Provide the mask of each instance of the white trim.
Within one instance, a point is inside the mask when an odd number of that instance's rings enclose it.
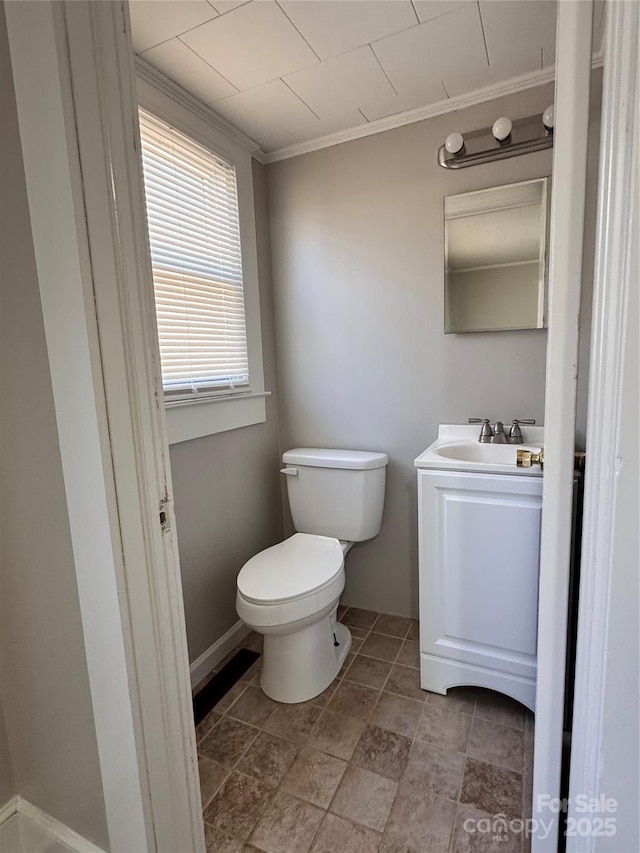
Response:
[[[111,463],[108,458],[109,432],[102,399],[102,378],[91,289],[91,270],[85,229],[83,195],[73,115],[72,74],[70,70],[65,13],[82,10],[85,4],[46,4],[18,3],[5,6],[33,241],[51,377],[80,610],[83,631],[108,834],[112,849],[147,850],[150,844],[145,773],[137,754],[136,722],[127,663],[128,614],[121,610],[120,576],[123,555],[112,487]],[[85,43],[91,43],[91,29],[83,33]],[[69,358],[69,343],[73,341],[73,358]],[[116,3],[104,5],[119,9]]]
[[[168,436],[169,445],[213,434],[266,422],[266,397],[270,392],[253,393],[188,401],[165,402]]]
[[[630,278],[629,255],[632,228],[638,229],[637,193],[638,173],[638,117],[638,40],[640,36],[639,8],[637,3],[611,3],[607,23],[600,162],[599,202],[594,283],[594,295],[587,430],[589,455],[586,476],[578,632],[569,796],[573,799],[578,793],[592,797],[601,794],[600,780],[604,758],[602,744],[607,669],[610,590],[614,559],[614,526],[616,518],[618,475],[625,457],[620,445],[623,399],[624,347],[629,287],[639,284]],[[568,839],[567,853],[588,853],[597,847],[595,836]],[[633,815],[620,811],[618,819],[632,821]]]
[[[343,143],[401,127],[523,91],[552,82],[555,78],[555,66],[549,66],[542,69],[524,74],[480,89],[421,107],[374,120],[366,124],[334,133],[315,139],[274,150],[262,154],[262,162],[269,164]],[[602,53],[593,55],[592,68],[599,68],[603,63]]]
[[[105,853],[105,851],[89,840],[28,801],[19,795],[14,798],[16,800],[14,813],[29,820],[41,829],[52,840],[65,845],[76,853]]]
[[[14,795],[0,807],[0,826],[16,813],[17,813],[19,799],[18,795]]]
[[[255,212],[251,155],[246,146],[217,122],[214,114],[169,81],[159,80],[146,72],[136,78],[136,91],[140,106],[187,134],[233,165],[236,169],[242,262],[245,320],[249,370],[249,390],[257,398],[250,401],[247,394],[227,398],[227,406],[182,406],[176,401],[167,412],[170,444],[263,422],[267,419],[265,401],[256,399],[265,392]]]
[[[250,629],[242,620],[238,620],[228,631],[207,649],[190,665],[191,684],[193,688],[209,675],[218,664],[250,633]]]
[[[558,3],[556,107],[549,263],[549,324],[547,350],[545,403],[545,462],[540,560],[536,713],[533,792],[533,817],[543,819],[550,828],[545,839],[540,832],[532,837],[532,853],[548,853],[558,846],[559,816],[543,806],[538,797],[545,795],[555,798],[559,797],[562,752],[568,593],[572,521],[579,326],[584,228],[593,6],[592,0]]]
[[[213,110],[155,68],[139,56],[135,56],[135,68],[137,76],[160,91],[166,96],[192,112],[209,124],[217,131],[232,139],[260,162],[264,162],[265,154],[256,142]]]
[[[88,3],[64,2],[53,4],[15,3],[6,7],[28,194],[70,522],[110,846],[111,850],[205,853],[183,606],[157,340],[137,128],[137,105],[127,2]],[[165,511],[167,524],[160,527],[159,506]]]

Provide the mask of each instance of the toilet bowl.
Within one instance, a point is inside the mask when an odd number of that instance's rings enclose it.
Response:
[[[261,687],[268,696],[280,702],[293,703],[305,701],[323,692],[338,674],[351,646],[351,635],[347,627],[337,623],[336,614],[340,596],[345,586],[344,557],[350,543],[340,543],[337,539],[313,534],[296,533],[288,539],[259,553],[245,565],[238,576],[236,606],[238,614],[249,627],[264,635]]]
[[[322,693],[337,676],[351,647],[351,635],[347,627],[337,622],[337,609],[345,583],[345,556],[353,543],[370,539],[379,532],[382,518],[387,455],[376,452],[300,448],[283,453],[289,500],[296,533],[281,543],[270,547],[251,558],[242,568],[237,579],[236,610],[245,624],[264,636],[261,687],[270,698],[283,703],[304,702]]]

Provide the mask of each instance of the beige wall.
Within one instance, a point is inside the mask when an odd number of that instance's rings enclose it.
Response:
[[[280,413],[282,447],[300,445],[345,447],[386,451],[390,458],[383,530],[375,540],[352,548],[347,563],[346,603],[401,614],[417,614],[417,509],[414,458],[434,440],[439,422],[465,422],[469,416],[486,416],[494,420],[528,416],[543,422],[546,334],[544,330],[456,335],[443,335],[443,196],[551,174],[551,150],[459,171],[445,171],[436,164],[436,152],[446,135],[454,129],[464,133],[489,125],[501,114],[516,118],[542,111],[553,99],[553,87],[549,85],[451,114],[273,164],[268,168],[278,375],[282,403]]]
[[[12,761],[9,748],[2,698],[0,696],[0,806],[8,801],[16,792]]]
[[[171,447],[171,464],[176,504],[177,525],[190,661],[194,661],[239,620],[235,610],[236,577],[244,562],[259,551],[282,539],[282,514],[279,477],[277,395],[274,359],[273,318],[264,166],[253,162],[265,385],[272,394],[267,400],[267,419],[265,423],[176,444]]]
[[[25,187],[3,12],[0,7],[0,87],[2,103],[0,218],[2,270],[0,297],[0,395],[3,401],[0,428],[0,479],[2,486],[0,509],[0,679],[8,748],[13,768],[15,791],[59,820],[105,848],[108,841],[102,789],[56,425]],[[4,758],[0,734],[0,761]]]

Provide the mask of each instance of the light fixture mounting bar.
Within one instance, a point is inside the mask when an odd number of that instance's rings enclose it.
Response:
[[[496,140],[492,132],[492,126],[464,135],[464,148],[457,154],[450,154],[443,144],[438,151],[438,164],[447,169],[460,169],[547,149],[553,146],[553,132],[546,129],[539,114],[514,121],[510,136],[503,143]]]

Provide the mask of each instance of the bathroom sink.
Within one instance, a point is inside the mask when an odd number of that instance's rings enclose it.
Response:
[[[516,463],[517,451],[523,449],[538,452],[543,445],[544,427],[529,427],[524,434],[525,442],[521,445],[482,443],[478,441],[478,427],[474,425],[440,425],[438,439],[423,452],[415,461],[416,468],[434,468],[492,473],[515,474],[526,476],[543,476],[539,466],[528,468],[519,468]]]

